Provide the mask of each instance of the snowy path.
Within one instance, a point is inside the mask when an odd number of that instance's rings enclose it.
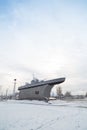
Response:
[[[83,102],[68,102],[70,103],[59,101],[61,102],[52,102],[52,104],[49,104],[42,102],[37,101],[39,102],[31,101],[33,102],[25,101],[9,101],[5,102],[0,102],[0,130],[87,130],[87,101]]]

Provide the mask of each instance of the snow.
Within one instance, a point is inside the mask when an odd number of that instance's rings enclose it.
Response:
[[[77,101],[63,101],[59,100],[51,101],[48,103],[46,103],[42,101],[18,101],[10,100],[8,101],[0,102],[0,130],[87,130],[87,100]]]

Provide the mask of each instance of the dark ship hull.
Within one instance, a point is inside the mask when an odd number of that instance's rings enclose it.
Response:
[[[62,83],[65,81],[65,78],[59,78],[57,79],[50,80],[44,81],[36,81],[30,84],[27,84],[18,88],[19,92],[20,90],[19,95],[19,99],[23,100],[23,99],[38,100],[43,100],[50,97],[50,93],[52,88],[53,88],[54,85]]]

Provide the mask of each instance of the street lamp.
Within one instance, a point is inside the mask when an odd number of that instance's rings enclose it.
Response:
[[[15,97],[15,96],[16,84],[17,79],[14,79],[14,83],[13,94],[14,99]]]

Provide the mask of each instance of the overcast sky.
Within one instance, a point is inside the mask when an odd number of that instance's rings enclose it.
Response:
[[[17,87],[24,84],[26,82],[30,82],[33,74],[38,78],[42,80],[43,79],[47,80],[48,79],[58,78],[62,77],[66,77],[66,81],[61,85],[64,90],[68,90],[72,92],[80,92],[87,91],[87,1],[85,0],[0,0],[0,84],[5,91],[8,87],[10,92],[13,88],[13,79],[17,78]]]

